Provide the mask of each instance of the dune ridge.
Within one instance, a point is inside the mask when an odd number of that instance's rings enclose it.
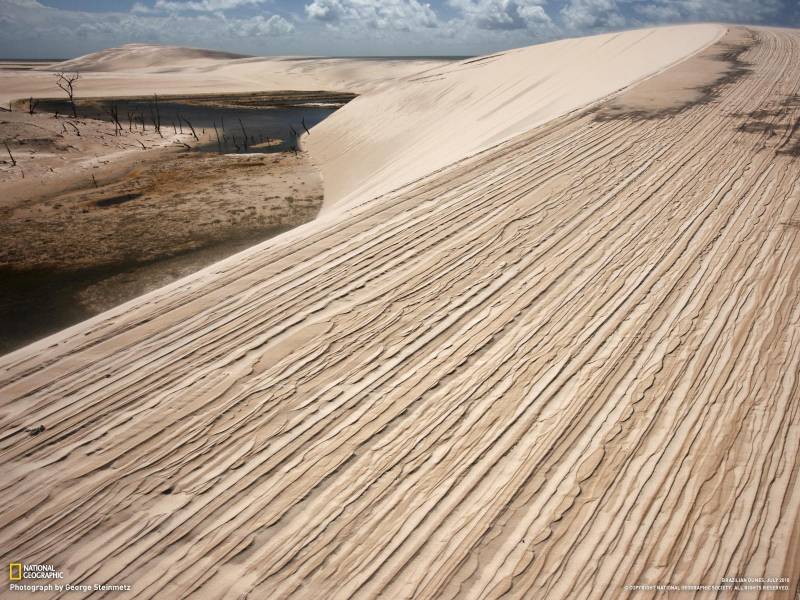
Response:
[[[246,55],[203,49],[147,44],[127,44],[121,47],[109,49],[49,65],[38,70],[59,71],[123,71],[162,67],[167,64],[170,68],[181,66],[195,66],[251,57]]]
[[[726,28],[712,24],[645,29],[558,41],[467,60],[434,68],[390,86],[365,94],[319,125],[305,142],[320,165],[326,184],[326,209],[351,196],[358,198],[377,196],[565,114],[605,98],[688,57],[720,39]]]
[[[560,116],[377,197],[352,194],[321,218],[41,342],[0,358],[0,454],[5,470],[0,488],[2,560],[53,562],[79,582],[131,582],[137,598],[637,598],[626,584],[719,584],[724,576],[787,577],[788,592],[739,595],[764,599],[796,596],[800,577],[800,268],[800,138],[800,32],[793,30],[734,28],[701,59],[730,61],[731,46],[739,46],[736,73],[709,84],[701,99],[653,112],[642,111],[637,87],[606,103]],[[664,74],[698,67],[693,57]]]

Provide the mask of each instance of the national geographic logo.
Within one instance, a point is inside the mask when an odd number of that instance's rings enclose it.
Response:
[[[58,593],[73,592],[88,594],[99,592],[128,592],[133,590],[132,585],[128,584],[108,583],[65,583],[57,580],[64,580],[64,573],[51,564],[31,564],[12,562],[9,566],[9,579],[8,588],[9,592],[18,592],[28,594],[54,592]]]
[[[30,579],[64,579],[64,572],[58,571],[52,564],[37,564],[9,563],[9,581],[18,581]]]

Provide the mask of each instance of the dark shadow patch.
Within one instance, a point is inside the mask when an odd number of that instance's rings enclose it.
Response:
[[[800,94],[793,94],[788,96],[787,96],[782,105],[787,108],[800,108]]]
[[[657,120],[671,117],[691,108],[707,104],[719,97],[725,87],[737,82],[752,73],[752,64],[742,59],[743,54],[761,43],[753,30],[746,29],[747,39],[739,42],[719,42],[707,50],[706,58],[728,65],[722,74],[709,84],[688,89],[696,93],[696,98],[661,109],[643,109],[629,108],[622,104],[615,105],[613,101],[588,112],[595,115],[593,121],[602,122],[618,120],[639,121]],[[681,65],[673,68],[680,69]],[[712,54],[708,53],[717,50]]]
[[[708,85],[697,88],[701,95],[701,99],[691,104],[704,104],[718,97],[725,86],[735,83],[748,75],[752,72],[752,64],[743,60],[742,55],[749,50],[758,46],[760,42],[752,30],[747,30],[749,39],[737,44],[719,44],[726,49],[712,58],[729,65],[726,71],[715,81]]]
[[[27,269],[18,269],[0,265],[0,356],[76,323],[83,321],[100,312],[166,284],[175,279],[169,275],[174,269],[180,269],[180,261],[191,260],[195,271],[288,230],[292,226],[268,226],[261,229],[248,231],[223,239],[205,239],[199,241],[200,245],[194,248],[166,253],[156,258],[142,260],[135,258],[92,267],[73,269],[61,268],[56,265]],[[82,295],[86,290],[107,280],[115,281],[118,275],[125,275],[138,281],[139,285],[128,289],[130,293],[124,296],[112,286],[112,294],[102,300],[100,309],[94,309],[83,301]],[[154,275],[147,270],[159,266],[163,269]]]
[[[257,162],[252,162],[233,164],[227,166],[227,168],[235,170],[240,169],[247,169],[261,167],[265,166],[264,162],[259,161]]]
[[[142,197],[142,194],[138,193],[128,193],[113,196],[96,201],[95,205],[99,207],[106,207],[125,203]]]
[[[765,133],[771,136],[775,135],[776,131],[775,123],[768,121],[752,121],[741,124],[736,130],[745,133]]]
[[[792,118],[791,112],[800,106],[800,96],[794,94],[784,98],[782,102],[770,108],[762,108],[746,113],[734,113],[731,117],[745,121],[737,126],[736,130],[743,133],[766,135],[769,139],[776,138],[784,141],[774,148],[776,154],[794,156],[800,156],[800,118]]]
[[[787,143],[777,150],[777,154],[786,155],[794,157],[800,157],[800,134],[792,141],[800,125],[800,119],[798,119],[794,126],[793,130]]]

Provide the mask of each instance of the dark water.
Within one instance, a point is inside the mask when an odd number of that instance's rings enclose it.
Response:
[[[275,226],[232,236],[223,241],[210,243],[202,247],[151,261],[122,263],[78,270],[40,269],[20,271],[0,266],[0,355],[10,352],[25,345],[87,319],[101,312],[160,287],[290,229],[284,226]]]
[[[190,134],[192,126],[199,137],[210,135],[211,139],[194,148],[199,151],[231,153],[238,152],[251,152],[264,153],[290,151],[297,143],[297,137],[323,120],[340,107],[299,106],[295,107],[252,107],[218,106],[176,101],[132,99],[77,101],[79,117],[112,121],[111,110],[116,107],[119,121],[126,131],[133,126],[141,130],[143,118],[146,130],[153,131],[154,122],[160,119],[162,133],[171,135],[175,130]],[[39,102],[38,111],[71,115],[71,108],[67,100],[44,99]]]

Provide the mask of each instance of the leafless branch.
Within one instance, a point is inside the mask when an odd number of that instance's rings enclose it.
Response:
[[[199,141],[199,138],[196,133],[194,128],[189,120],[184,117],[183,119],[187,124],[190,128],[193,136],[196,141]]]
[[[16,166],[16,161],[14,158],[8,145],[5,141],[4,145],[7,151],[12,162],[12,166]]]
[[[58,87],[62,89],[67,94],[73,113],[73,117],[77,117],[77,111],[74,99],[75,89],[74,91],[75,82],[79,80],[80,74],[76,72],[74,73],[67,73],[61,72],[56,75],[56,80]]]
[[[244,126],[243,123],[240,118],[238,119],[243,135],[243,139],[244,151],[247,152],[248,150],[248,139],[246,131]]]

